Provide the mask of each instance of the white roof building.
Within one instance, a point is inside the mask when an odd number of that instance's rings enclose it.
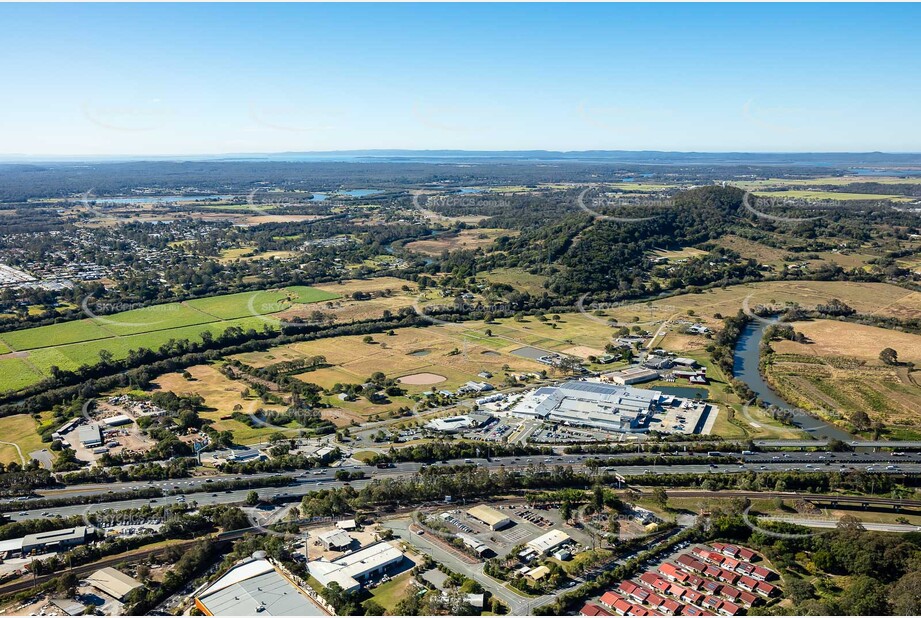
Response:
[[[98,424],[93,423],[91,424],[83,425],[78,428],[78,439],[84,446],[89,447],[98,446],[102,444],[102,435],[101,430]]]
[[[453,416],[450,417],[434,419],[426,424],[426,428],[436,431],[451,433],[460,431],[472,428],[476,426],[475,420],[467,416]]]
[[[353,538],[343,530],[337,529],[318,534],[318,539],[324,546],[328,550],[346,549],[352,544]]]
[[[572,540],[566,533],[560,530],[553,530],[527,543],[526,546],[541,555],[548,554],[561,545]]]
[[[570,381],[559,386],[541,387],[526,397],[510,411],[514,414],[533,417],[570,425],[585,426],[615,432],[639,431],[640,427],[661,399],[662,393],[658,391],[594,382]]]
[[[121,414],[102,419],[101,422],[105,425],[110,427],[115,426],[133,423],[133,418],[123,414]]]
[[[308,569],[311,575],[325,587],[335,581],[346,591],[358,590],[364,582],[376,576],[383,575],[387,567],[401,562],[404,557],[403,553],[388,543],[383,541],[344,555],[332,561],[322,559],[308,562]]]
[[[262,558],[250,558],[234,567],[216,581],[194,595],[195,606],[206,615],[217,616],[327,616],[326,612],[282,572],[277,569],[269,560]]]

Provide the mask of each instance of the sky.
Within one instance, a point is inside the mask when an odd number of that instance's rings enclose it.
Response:
[[[921,152],[921,4],[0,4],[0,156],[177,155],[366,149],[567,150],[650,150],[771,152],[844,151]]]

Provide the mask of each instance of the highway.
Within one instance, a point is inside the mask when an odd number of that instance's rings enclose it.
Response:
[[[754,440],[754,444],[759,447],[778,448],[784,447],[807,448],[824,447],[828,445],[829,440],[819,439],[814,440]],[[845,443],[854,448],[881,448],[904,449],[921,449],[921,441],[875,441],[853,440]]]
[[[334,480],[337,469],[365,473],[365,478],[348,482],[354,487],[361,488],[375,478],[401,477],[417,473],[425,464],[413,462],[396,464],[391,468],[380,469],[365,464],[282,473],[264,473],[253,475],[224,475],[143,483],[129,482],[83,485],[38,492],[42,497],[57,498],[68,496],[103,496],[112,493],[155,487],[164,492],[182,492],[186,501],[204,505],[243,502],[250,489],[210,491],[208,479],[214,481],[286,476],[292,483],[284,487],[265,487],[256,490],[262,500],[271,500],[275,495],[296,499],[315,490],[344,486],[347,482]],[[778,471],[801,471],[832,472],[854,469],[865,471],[868,466],[874,474],[921,474],[921,460],[916,456],[896,464],[867,464],[866,455],[841,457],[836,461],[818,459],[826,456],[819,453],[796,453],[796,457],[774,459],[777,455],[759,455],[757,460],[740,464],[710,464],[705,454],[698,456],[700,463],[671,465],[663,456],[645,465],[604,466],[601,471],[626,477],[648,474],[672,474],[676,473],[715,474]],[[180,498],[177,494],[151,499],[145,498],[105,501],[94,504],[29,509],[29,501],[16,502],[15,510],[5,513],[15,521],[58,515],[70,516],[102,511],[107,509],[118,510],[179,503]],[[503,467],[510,469],[526,469],[532,466],[569,466],[585,471],[585,461],[593,457],[588,455],[565,455],[561,456],[538,456],[475,458],[469,462],[493,471]],[[468,460],[457,459],[432,465],[464,465]],[[803,465],[803,456],[816,463]],[[635,454],[623,454],[622,458],[635,457]]]
[[[765,520],[785,522],[809,528],[834,529],[838,527],[838,519],[809,518],[793,517],[761,516],[758,520]],[[900,533],[917,532],[921,529],[919,526],[907,524],[893,524],[883,523],[861,522],[861,525],[867,530],[871,531]]]

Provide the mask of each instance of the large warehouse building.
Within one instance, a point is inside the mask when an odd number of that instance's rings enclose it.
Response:
[[[553,530],[527,543],[525,546],[540,555],[548,555],[562,545],[572,541],[571,537],[561,530]]]
[[[656,410],[663,393],[658,391],[594,382],[570,381],[558,386],[541,387],[522,399],[510,412],[515,415],[542,419],[563,424],[588,427],[613,432],[631,432],[642,431],[649,418]]]
[[[110,567],[106,567],[97,571],[87,578],[87,583],[108,595],[120,601],[122,601],[134,590],[143,586],[142,583],[114,568]]]
[[[215,582],[199,590],[194,596],[194,606],[206,616],[327,616],[326,612],[271,562],[257,552],[254,556],[237,564]]]
[[[309,562],[307,566],[311,576],[316,579],[325,587],[334,582],[338,584],[344,591],[356,591],[368,581],[383,576],[390,566],[400,563],[404,558],[403,553],[390,544],[382,541],[344,555],[332,561],[322,559]]]
[[[511,519],[496,509],[487,505],[478,505],[467,510],[468,515],[487,525],[493,530],[499,530],[512,524]]]

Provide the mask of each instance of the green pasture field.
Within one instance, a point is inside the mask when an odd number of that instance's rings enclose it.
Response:
[[[0,359],[0,392],[13,391],[19,390],[40,381],[44,376],[29,364],[22,359],[18,358],[8,358],[4,359]]]
[[[112,334],[118,336],[124,336],[201,324],[215,321],[214,317],[181,303],[170,303],[146,307],[110,315],[98,316],[92,320]]]
[[[267,316],[292,307],[292,303],[305,304],[340,298],[338,294],[303,286],[294,286],[287,289],[240,293],[193,300],[185,303],[169,303],[103,316],[4,333],[0,335],[0,353],[27,352],[27,358],[0,358],[0,391],[17,390],[38,382],[50,372],[52,365],[64,370],[75,370],[84,365],[93,365],[99,362],[99,353],[106,349],[117,360],[126,357],[130,351],[145,348],[156,350],[171,340],[201,341],[201,334],[206,330],[216,337],[232,326],[260,331],[267,327],[277,330],[278,320]]]
[[[267,317],[250,317],[148,332],[129,336],[90,341],[74,344],[34,350],[29,353],[29,361],[43,372],[48,373],[52,364],[63,370],[75,370],[85,364],[90,366],[99,362],[99,351],[106,350],[110,351],[116,360],[127,357],[129,351],[144,348],[155,350],[171,340],[187,339],[191,341],[201,341],[201,332],[208,331],[216,336],[233,326],[261,331],[265,325],[277,325],[278,321]]]
[[[247,292],[204,298],[187,301],[187,305],[203,313],[213,316],[211,322],[215,319],[227,320],[248,316],[270,314],[289,308],[290,304],[286,300],[286,292],[279,290],[267,291]]]

